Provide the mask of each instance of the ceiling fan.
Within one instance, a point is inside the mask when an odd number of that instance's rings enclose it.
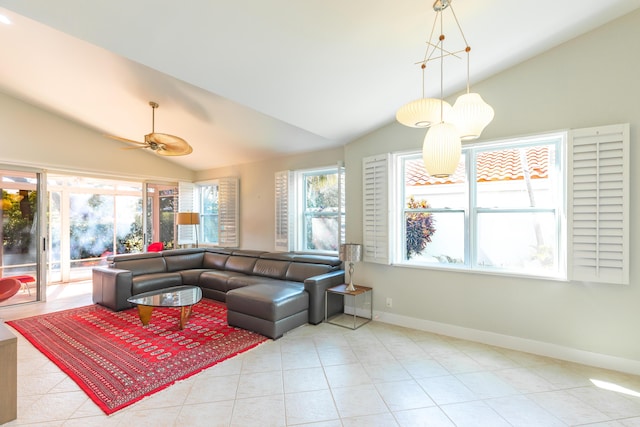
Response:
[[[155,121],[155,109],[159,107],[158,103],[152,101],[148,103],[152,108],[152,132],[145,135],[144,142],[135,141],[129,139],[111,135],[107,135],[108,137],[125,142],[136,144],[136,147],[128,147],[123,149],[136,149],[140,148],[145,149],[150,149],[156,153],[163,156],[178,156],[190,154],[193,150],[191,146],[183,139],[173,135],[161,133],[156,133],[154,129]]]

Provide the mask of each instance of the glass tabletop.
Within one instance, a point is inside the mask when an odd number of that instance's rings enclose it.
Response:
[[[127,299],[128,302],[139,305],[143,305],[157,307],[180,307],[193,305],[202,299],[202,292],[200,288],[196,286],[186,286],[178,286],[139,294]]]

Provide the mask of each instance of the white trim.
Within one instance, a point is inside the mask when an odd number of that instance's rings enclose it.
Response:
[[[635,375],[640,375],[640,361],[636,360],[587,351],[545,342],[464,327],[394,314],[382,311],[374,310],[374,320],[385,323],[434,333],[447,336],[529,353],[596,367],[628,373]]]

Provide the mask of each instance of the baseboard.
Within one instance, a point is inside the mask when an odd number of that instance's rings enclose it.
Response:
[[[534,354],[582,364],[602,368],[633,374],[640,375],[640,361],[581,350],[545,342],[533,340],[463,327],[420,319],[395,314],[381,311],[374,311],[374,319],[380,322],[426,331],[448,336]]]

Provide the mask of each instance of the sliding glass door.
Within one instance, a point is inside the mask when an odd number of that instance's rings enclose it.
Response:
[[[0,230],[2,241],[0,248],[0,270],[2,278],[12,277],[20,281],[20,288],[15,292],[8,290],[7,285],[0,283],[0,306],[12,305],[44,299],[43,294],[43,288],[39,284],[44,282],[44,271],[42,267],[44,241],[41,231],[42,220],[45,209],[42,195],[45,194],[43,174],[39,172],[24,170],[14,170],[8,168],[0,168],[0,186],[2,190],[2,204],[0,208],[2,223]]]
[[[104,264],[108,255],[125,253],[142,252],[145,247],[143,239],[142,183],[63,175],[50,175],[48,181],[50,203],[49,226],[50,243],[49,272],[51,282],[66,282],[91,279],[91,269],[97,265]]]
[[[143,252],[150,242],[161,241],[165,250],[174,247],[176,228],[174,217],[177,206],[178,188],[174,183],[149,183],[50,173],[46,175],[40,171],[20,170],[0,166],[0,186],[2,190],[2,203],[0,210],[2,217],[0,256],[0,272],[2,277],[12,277],[20,279],[21,289],[8,297],[0,286],[0,306],[44,300],[46,295],[46,284],[77,282],[90,287],[92,267],[107,263],[106,258],[112,254]]]

